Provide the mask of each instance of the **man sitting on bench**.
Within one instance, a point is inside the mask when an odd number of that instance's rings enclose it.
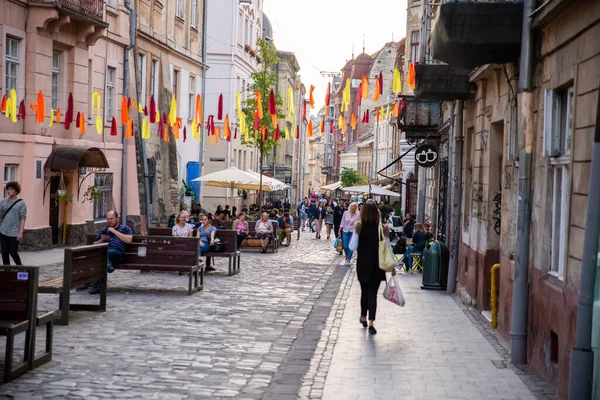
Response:
[[[289,246],[291,242],[291,232],[294,226],[293,220],[289,212],[285,212],[278,220],[278,231],[277,231],[279,242],[285,246]],[[283,244],[283,238],[287,239],[287,243]]]
[[[111,210],[107,212],[106,216],[107,222],[107,226],[101,229],[98,233],[94,244],[108,243],[108,273],[112,273],[115,269],[114,266],[121,264],[125,261],[125,250],[126,244],[131,244],[133,240],[133,235],[132,231],[128,226],[120,224],[119,216],[116,211]],[[92,294],[100,294],[100,282],[97,281],[89,293]]]

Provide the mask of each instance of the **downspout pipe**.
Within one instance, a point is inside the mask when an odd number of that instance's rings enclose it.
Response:
[[[448,144],[448,167],[447,169],[448,173],[447,182],[446,205],[446,210],[440,212],[445,212],[446,227],[446,231],[444,232],[446,240],[446,246],[450,243],[451,228],[452,214],[452,202],[450,201],[452,192],[452,155],[454,135],[455,111],[455,102],[452,102],[451,109],[451,115],[449,131]]]
[[[460,226],[462,202],[462,164],[463,142],[463,119],[464,103],[461,99],[456,101],[456,116],[455,118],[456,126],[454,130],[455,150],[455,156],[453,172],[453,177],[454,183],[452,191],[453,195],[452,210],[452,226],[451,235],[450,258],[447,285],[447,293],[454,293],[456,286],[457,269],[458,259],[458,247],[460,236]]]
[[[207,43],[207,13],[208,9],[207,4],[208,0],[203,0],[203,15],[202,38],[202,74],[201,89],[202,111],[202,116],[206,115],[205,109],[206,101],[206,87]],[[201,138],[199,146],[199,176],[203,176],[204,147],[205,141],[205,124],[200,122],[200,130]],[[198,182],[198,201],[201,205],[203,201],[202,190],[203,186],[202,182]]]
[[[575,347],[571,349],[569,375],[568,398],[572,400],[592,398],[594,361],[594,354],[592,350],[592,332],[594,295],[596,276],[596,270],[598,263],[598,245],[600,238],[600,210],[598,206],[600,202],[600,186],[596,183],[600,181],[600,94],[599,96],[595,129],[587,205],[586,227],[584,240],[577,313],[576,336]]]
[[[512,298],[511,323],[511,363],[516,364],[527,364],[527,340],[529,289],[529,270],[532,184],[532,164],[534,144],[534,129],[533,125],[534,109],[534,98],[532,90],[533,60],[533,31],[531,14],[535,7],[535,0],[525,0],[524,5],[520,63],[519,90],[519,102],[521,109],[521,114],[518,120],[520,152],[519,156],[518,187],[517,228],[517,248]]]
[[[124,3],[125,7],[130,13],[130,44],[124,48],[124,65],[123,92],[124,96],[129,97],[129,56],[130,50],[134,48],[135,44],[135,39],[136,27],[135,23],[136,19],[135,9],[131,4],[130,0],[125,0]],[[127,189],[128,183],[127,176],[128,178],[128,141],[125,134],[126,128],[124,125],[122,128],[122,141],[123,145],[122,164],[122,175],[121,208],[121,220],[123,224],[126,224],[127,218],[127,203],[128,193]]]

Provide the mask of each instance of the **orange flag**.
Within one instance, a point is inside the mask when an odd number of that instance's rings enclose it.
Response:
[[[165,124],[164,129],[164,141],[166,142],[170,142],[170,139],[168,126],[169,125]]]
[[[256,91],[255,95],[255,99],[258,115],[259,118],[263,118],[264,114],[263,115],[262,101],[261,96],[259,91]]]
[[[60,123],[61,114],[61,110],[59,107],[56,112],[56,118],[55,123],[58,124]]]
[[[267,132],[265,126],[261,126],[260,128],[262,133],[262,136],[263,140],[267,140],[268,137]]]
[[[122,124],[125,125],[126,125],[128,120],[129,120],[128,113],[128,107],[127,100],[126,96],[123,95],[122,97],[121,112],[122,116],[121,114]]]
[[[36,115],[36,122],[41,123],[45,122],[44,121],[45,105],[44,96],[42,92],[43,91],[39,91],[37,96]]]
[[[351,125],[352,129],[356,129],[357,120],[356,119],[356,114],[354,113],[352,113],[351,120]]]
[[[128,139],[132,137],[133,135],[133,126],[131,118],[130,120],[129,118],[126,125],[125,136]]]
[[[84,113],[82,113],[80,114],[79,127],[79,132],[81,135],[85,134],[85,118]]]
[[[379,79],[376,79],[375,82],[375,88],[373,101],[376,102],[378,101],[380,94],[380,86]]]
[[[198,94],[196,97],[196,117],[198,125],[203,123],[202,104],[202,100],[200,95]]]
[[[224,124],[224,133],[225,139],[229,141],[230,139],[231,132],[230,131],[229,117],[228,114],[226,114]]]
[[[309,103],[311,108],[314,109],[315,107],[315,101],[313,93],[315,89],[315,86],[313,85],[310,86],[309,97]]]
[[[415,64],[410,62],[409,67],[407,79],[407,82],[410,87],[410,88],[414,90],[416,86],[415,66]]]
[[[313,119],[309,120],[307,131],[308,131],[308,136],[311,137],[313,136],[313,129],[312,120]]]
[[[363,99],[367,99],[368,97],[369,89],[369,85],[368,80],[366,75],[364,75],[363,74],[361,83],[362,91],[362,97]]]
[[[395,101],[393,107],[392,113],[393,117],[397,118],[399,113],[399,110],[398,103],[399,102]]]

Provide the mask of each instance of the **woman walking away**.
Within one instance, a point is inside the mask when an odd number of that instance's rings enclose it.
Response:
[[[377,293],[381,282],[386,280],[386,275],[384,271],[379,268],[379,230],[381,214],[372,200],[368,200],[364,206],[360,216],[360,221],[355,224],[355,230],[350,247],[353,250],[357,250],[357,277],[359,281],[361,289],[361,297],[360,301],[361,309],[361,314],[359,322],[366,328],[368,327],[369,334],[376,334],[377,332],[373,324],[376,318],[377,300]],[[384,225],[383,232],[386,237],[389,235],[389,226]],[[392,276],[395,276],[395,269],[392,269]],[[367,312],[368,314],[368,325],[367,322]]]
[[[256,222],[255,229],[256,231],[256,235],[259,240],[261,245],[261,249],[262,253],[267,253],[267,246],[270,240],[273,236],[273,223],[269,220],[269,216],[265,211],[262,215],[260,220]]]
[[[212,226],[213,219],[212,215],[208,214],[209,215],[201,215],[201,223],[202,225],[198,228],[196,236],[200,238],[200,255],[204,254],[210,251],[210,247],[214,245],[214,239],[217,231],[216,227]],[[215,271],[215,269],[210,266],[211,258],[207,256],[205,271]]]
[[[325,217],[325,221],[327,234],[327,238],[329,241],[331,233],[334,221],[333,222],[334,215],[334,211],[333,200],[329,199],[325,208],[326,215]]]
[[[321,239],[321,233],[323,221],[326,215],[326,209],[325,209],[323,200],[320,200],[317,205],[317,206],[314,217],[315,221],[316,239]]]
[[[9,181],[5,187],[8,197],[0,202],[0,243],[3,265],[10,265],[10,258],[11,256],[16,265],[22,265],[20,257],[18,254],[18,244],[23,240],[24,228],[26,220],[27,209],[25,201],[18,198],[21,188],[19,183],[15,181]]]
[[[358,207],[356,203],[352,202],[349,207],[349,209],[344,212],[340,225],[340,229],[337,236],[342,236],[344,250],[346,257],[346,263],[347,265],[351,264],[351,260],[353,254],[349,247],[350,240],[352,239],[354,228],[354,224],[359,220],[360,216],[358,212]]]
[[[246,212],[242,211],[239,215],[238,219],[233,222],[233,228],[237,233],[237,248],[239,249],[244,239],[248,236],[249,232],[249,228],[248,223],[246,220]]]
[[[175,220],[175,224],[172,229],[172,236],[181,237],[191,237],[194,229],[194,225],[187,223],[188,219],[188,215],[187,211],[181,211],[178,215]]]

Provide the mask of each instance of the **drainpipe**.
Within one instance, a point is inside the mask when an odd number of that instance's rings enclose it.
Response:
[[[520,139],[519,172],[517,218],[517,251],[515,265],[515,274],[513,286],[511,318],[511,363],[516,364],[525,364],[527,360],[527,324],[528,318],[529,284],[528,280],[530,245],[532,160],[533,156],[534,140],[533,116],[534,98],[532,91],[533,54],[533,38],[531,14],[535,7],[535,0],[525,0],[524,6],[520,64],[519,89],[519,102],[521,106],[521,119],[522,126],[519,130]]]
[[[206,100],[206,76],[207,54],[207,4],[208,0],[203,0],[203,15],[202,38],[203,42],[202,47],[202,74],[201,89],[202,111],[203,119],[206,114],[205,110]],[[200,132],[201,138],[199,146],[199,176],[202,176],[204,155],[205,131],[205,123],[200,123]],[[198,201],[201,205],[203,201],[202,192],[203,185],[202,182],[198,182]]]
[[[456,284],[458,253],[458,247],[460,236],[460,225],[462,201],[462,163],[463,141],[463,117],[464,103],[461,99],[456,102],[457,107],[456,118],[455,116],[456,125],[454,133],[454,138],[456,146],[453,173],[454,176],[452,214],[452,229],[449,237],[451,237],[450,258],[447,285],[447,293],[454,293]]]
[[[426,178],[427,169],[416,165],[416,168],[418,168],[419,183],[418,198],[417,205],[418,203],[417,212],[417,221],[421,223],[425,222],[425,218],[426,194],[425,196],[426,190],[426,182],[427,176]]]
[[[135,45],[135,18],[136,20],[135,10],[131,5],[130,0],[125,0],[124,4],[130,13],[130,44],[124,48],[124,65],[123,92],[124,96],[129,97],[129,52]],[[123,145],[122,164],[122,185],[121,202],[122,200],[121,209],[121,220],[126,225],[127,217],[127,191],[128,181],[127,183],[128,167],[127,165],[128,161],[128,141],[125,136],[126,127],[122,126],[122,141]]]
[[[598,207],[600,203],[600,187],[597,183],[600,179],[600,95],[599,97],[596,120],[595,130],[587,205],[586,227],[584,240],[577,314],[576,337],[575,347],[571,351],[568,394],[568,398],[572,400],[581,399],[590,399],[592,395],[594,354],[592,350],[592,331],[594,295],[598,257],[598,245],[600,237],[600,211]]]
[[[452,191],[452,173],[451,175],[452,167],[452,143],[454,139],[455,106],[455,102],[452,102],[451,111],[451,115],[449,131],[448,146],[448,167],[447,169],[448,173],[447,182],[446,205],[446,210],[440,212],[445,212],[446,228],[445,235],[446,241],[446,245],[450,244],[451,224],[452,204],[450,200]]]

